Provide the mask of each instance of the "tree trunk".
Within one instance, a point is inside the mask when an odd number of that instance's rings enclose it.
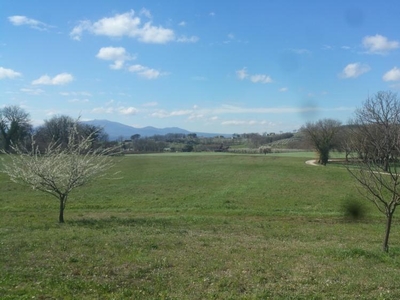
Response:
[[[384,171],[387,172],[388,172],[389,168],[389,159],[387,156],[384,160]]]
[[[321,149],[320,154],[320,164],[324,165],[325,167],[328,162],[329,158],[329,150],[327,149]]]
[[[11,145],[11,140],[7,135],[4,139],[4,149],[8,154],[10,151],[9,152]]]
[[[64,214],[65,204],[66,200],[65,197],[60,197],[60,204],[59,219],[59,223],[64,223]]]
[[[392,220],[393,214],[393,212],[389,212],[387,215],[387,220],[385,236],[383,244],[383,250],[384,252],[388,252],[389,250],[389,244],[388,246],[390,232]]]

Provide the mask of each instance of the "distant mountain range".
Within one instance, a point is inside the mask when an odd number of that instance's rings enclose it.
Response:
[[[195,133],[199,136],[206,137],[222,136],[227,137],[231,137],[231,134],[206,133],[200,132],[193,132],[182,129],[177,127],[161,128],[157,128],[150,126],[145,127],[141,128],[137,128],[116,122],[111,121],[107,120],[92,120],[88,121],[84,121],[81,123],[102,127],[109,136],[109,140],[115,140],[121,138],[126,139],[130,139],[131,135],[138,134],[142,137],[148,137],[156,135],[164,135],[170,133],[175,133],[186,134]]]

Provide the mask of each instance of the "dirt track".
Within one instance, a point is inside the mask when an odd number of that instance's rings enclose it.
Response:
[[[317,163],[316,164],[316,160],[309,160],[305,162],[307,164],[317,166],[323,166],[321,165]]]

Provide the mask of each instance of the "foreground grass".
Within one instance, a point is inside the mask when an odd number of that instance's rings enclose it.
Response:
[[[400,265],[400,236],[394,224],[389,255],[380,251],[384,228],[384,219],[365,203],[368,213],[365,219],[353,223],[343,217],[343,203],[359,199],[358,193],[345,170],[337,167],[316,167],[305,165],[303,157],[293,157],[254,155],[178,155],[142,155],[125,157],[117,162],[116,169],[121,171],[121,179],[103,179],[72,194],[65,213],[66,224],[57,224],[57,201],[48,196],[11,184],[5,176],[0,177],[0,299],[131,299],[357,299],[400,299],[400,289],[397,278]]]

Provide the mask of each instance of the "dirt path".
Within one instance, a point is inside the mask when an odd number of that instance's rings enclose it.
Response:
[[[323,166],[319,164],[315,161],[317,160],[309,160],[305,162],[306,164],[310,165],[319,166]]]

